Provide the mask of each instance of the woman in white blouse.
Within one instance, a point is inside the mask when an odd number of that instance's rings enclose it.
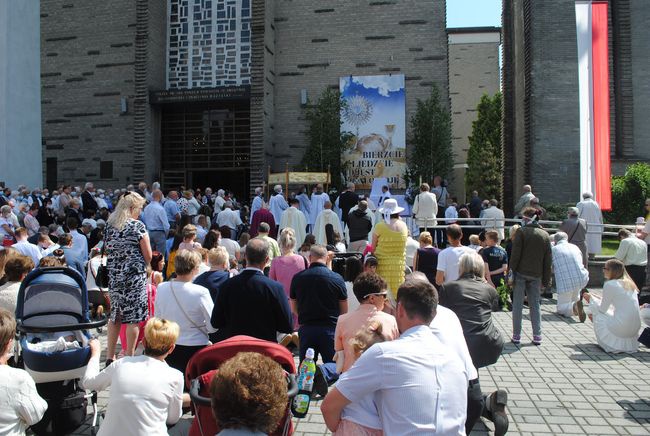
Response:
[[[589,305],[584,310],[589,313],[594,326],[595,335],[598,343],[606,352],[617,353],[632,353],[638,351],[638,339],[641,323],[637,288],[627,273],[623,263],[616,259],[610,259],[605,263],[604,272],[606,280],[603,289],[602,300],[585,292],[582,297]]]
[[[189,404],[189,397],[183,393],[184,378],[182,373],[168,366],[165,360],[169,354],[173,352],[179,333],[179,326],[174,322],[152,317],[145,325],[144,354],[139,356],[128,356],[117,360],[100,372],[99,363],[101,347],[97,339],[90,340],[91,356],[82,383],[85,388],[98,391],[111,388],[106,416],[99,429],[98,435],[147,435],[164,436],[168,435],[167,426],[177,423],[182,415],[182,407]]]
[[[13,354],[16,323],[13,314],[7,310],[0,307],[0,435],[24,435],[27,427],[35,424],[41,420],[48,406],[46,402],[38,394],[33,380],[26,371],[10,367],[7,363]]]
[[[180,332],[175,349],[167,359],[169,365],[184,373],[188,362],[195,353],[210,343],[208,335],[216,331],[209,323],[214,305],[208,289],[202,286],[192,283],[193,278],[197,275],[202,261],[198,251],[181,250],[176,256],[174,262],[177,277],[170,281],[162,283],[158,286],[155,307],[155,316],[171,320],[179,324]]]

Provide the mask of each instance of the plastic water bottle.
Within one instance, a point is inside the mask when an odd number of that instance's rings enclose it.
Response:
[[[316,365],[314,361],[315,352],[312,348],[308,348],[306,352],[306,357],[300,365],[298,375],[298,385],[299,391],[292,403],[292,410],[294,417],[301,418],[305,417],[309,409],[311,394],[313,388],[316,369]]]

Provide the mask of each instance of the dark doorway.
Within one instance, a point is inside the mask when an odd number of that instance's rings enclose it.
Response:
[[[165,104],[162,109],[161,128],[161,181],[165,189],[174,188],[183,185],[194,188],[204,188],[209,186],[215,190],[220,188],[235,192],[241,199],[248,195],[250,171],[250,105],[248,99],[231,101],[200,103],[183,103]]]
[[[230,170],[225,169],[221,170],[201,171],[191,171],[188,175],[188,185],[197,188],[205,189],[205,187],[211,187],[215,193],[217,189],[227,189],[234,193],[235,197],[239,200],[247,200],[248,196],[249,178],[250,171],[247,169],[234,169]]]
[[[46,181],[45,186],[51,191],[56,190],[58,179],[57,181],[58,166],[58,162],[56,157],[50,157],[46,159]]]

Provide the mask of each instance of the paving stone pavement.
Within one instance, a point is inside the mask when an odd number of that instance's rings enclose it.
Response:
[[[583,325],[575,319],[568,319],[555,314],[555,300],[542,299],[543,345],[533,346],[531,326],[525,307],[521,346],[516,346],[508,342],[499,361],[494,365],[480,370],[481,385],[484,392],[490,392],[498,388],[507,390],[509,397],[508,413],[510,418],[509,435],[561,434],[565,436],[574,435],[646,435],[650,434],[650,381],[648,377],[650,361],[650,350],[642,345],[638,353],[618,355],[606,353],[596,345],[592,325],[588,319]],[[295,420],[296,435],[329,435],[319,408],[322,401],[314,401],[305,420]],[[503,312],[492,315],[498,327],[508,340],[511,333],[511,313]],[[492,435],[492,424],[486,419],[476,425],[472,435]],[[109,392],[101,392],[99,403],[101,410],[106,407]],[[88,422],[74,434],[79,436],[91,434]],[[188,422],[192,417],[186,416]]]

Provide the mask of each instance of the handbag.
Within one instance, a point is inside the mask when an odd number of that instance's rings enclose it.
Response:
[[[97,286],[101,288],[108,288],[109,286],[108,270],[107,266],[103,264],[104,252],[105,254],[106,241],[103,241],[102,248],[100,256],[100,264],[98,267],[97,272],[95,276],[95,281]],[[92,272],[92,266],[91,269]]]
[[[207,337],[209,342],[209,334],[207,330],[204,326],[200,326],[195,323],[189,316],[180,303],[176,295],[173,285],[173,281],[169,282],[172,293],[172,294],[177,304],[184,316],[190,323],[193,327],[197,329]]]

